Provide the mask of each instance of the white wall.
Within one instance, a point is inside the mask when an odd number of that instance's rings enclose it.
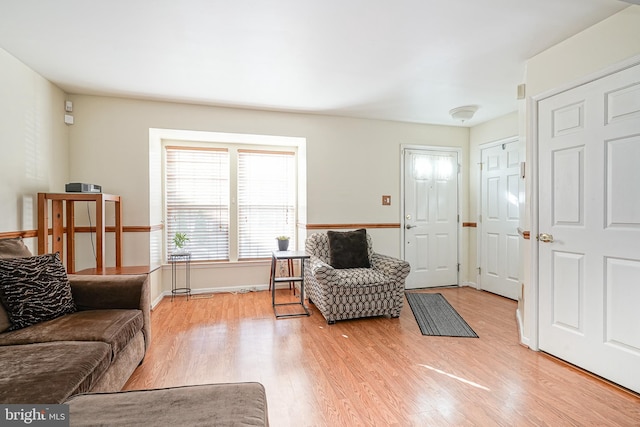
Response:
[[[477,222],[477,171],[473,169],[480,144],[508,136],[514,131],[512,115],[469,129],[311,115],[245,110],[78,95],[65,97],[74,101],[75,126],[67,127],[63,122],[65,93],[0,48],[0,207],[0,231],[36,230],[36,192],[63,192],[65,182],[80,181],[101,184],[105,191],[123,195],[124,225],[157,225],[150,219],[158,216],[150,207],[150,176],[149,128],[158,128],[307,137],[308,223],[399,223],[400,144],[461,146],[467,168],[463,168],[462,222]],[[565,86],[640,53],[640,6],[632,6],[527,61],[526,81],[528,101],[548,91]],[[150,260],[149,246],[159,239],[157,233],[125,233],[124,252],[126,265],[148,264]],[[245,276],[207,270],[196,285],[202,288],[227,285],[266,283],[265,272]],[[400,253],[400,231],[396,229],[372,230],[378,251],[396,256]],[[524,341],[535,338],[535,308],[534,288],[525,276]],[[475,231],[463,230],[463,253],[470,254],[465,264],[463,259],[463,280],[473,280],[476,255]],[[524,105],[519,112],[519,138],[527,143],[527,158],[531,157],[532,143],[526,139],[530,133],[530,115]],[[91,256],[88,251],[79,255],[78,268],[89,266]],[[381,194],[392,195],[392,207],[380,206]],[[166,278],[156,288],[154,298],[168,286]],[[530,211],[531,190],[527,181],[526,208]],[[205,277],[216,274],[215,283]],[[523,226],[529,230],[528,217]]]
[[[313,115],[226,108],[81,95],[73,95],[75,123],[70,129],[70,180],[101,184],[105,192],[122,195],[123,200],[123,222],[125,226],[143,226],[156,225],[149,218],[157,218],[158,212],[150,212],[150,170],[149,129],[154,128],[300,137],[306,138],[307,165],[307,224],[346,223],[400,223],[400,145],[405,144],[461,147],[464,166],[468,163],[468,128],[425,125]],[[268,264],[262,262],[258,268],[231,269],[220,266],[198,267],[191,285],[196,289],[265,286],[268,280]],[[124,246],[125,265],[149,264],[150,236],[146,233],[125,233]],[[376,251],[395,256],[400,255],[400,229],[372,229]],[[468,175],[465,166],[462,179],[462,221],[468,221]],[[381,206],[382,194],[392,196],[392,206]],[[165,272],[164,289],[170,289],[169,275]],[[77,254],[79,264],[92,261]],[[466,253],[468,245],[466,239],[461,250]],[[157,233],[152,233],[151,239],[157,238]]]
[[[605,20],[535,56],[527,61],[526,82],[527,97],[534,97],[547,91],[558,88],[581,79],[626,59],[640,54],[640,6],[631,6]]]
[[[535,141],[531,140],[533,121],[530,109],[535,109],[535,101],[555,90],[566,89],[578,83],[583,83],[597,74],[609,69],[622,62],[637,58],[640,62],[640,6],[631,6],[622,11],[530,59],[527,63],[526,79],[527,103],[523,105],[520,114],[526,125],[521,127],[520,137],[527,142],[527,158],[532,159],[536,148]],[[525,289],[524,293],[522,341],[533,348],[537,348],[537,283],[533,283],[532,274],[536,267],[530,254],[538,249],[533,238],[523,248],[528,259],[525,274]],[[531,188],[531,180],[526,181],[526,197],[527,209],[532,219],[530,224],[525,224],[526,229],[534,231],[537,227],[535,223],[536,213],[532,209],[531,198],[536,197]]]
[[[37,192],[59,191],[68,180],[69,163],[68,158],[68,129],[64,122],[64,93],[58,88],[27,67],[4,50],[0,50],[0,232],[37,230]],[[27,243],[33,252],[35,239],[28,239]]]

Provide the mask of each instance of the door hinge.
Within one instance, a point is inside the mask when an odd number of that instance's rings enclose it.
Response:
[[[481,224],[482,220],[482,216],[481,213],[478,217],[478,222],[480,222]]]
[[[480,171],[484,170],[483,169],[483,163],[481,163],[483,162],[479,163],[480,167]]]
[[[459,262],[457,265],[457,271],[460,272],[461,265]]]
[[[460,223],[460,216],[458,213],[457,218],[457,222]]]
[[[461,164],[458,163],[458,168],[457,173],[460,174],[461,172]]]
[[[478,267],[478,275],[481,275],[481,267]]]

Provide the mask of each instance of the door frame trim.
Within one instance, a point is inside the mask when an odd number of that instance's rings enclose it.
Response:
[[[541,101],[561,93],[603,78],[640,64],[640,54],[613,64],[602,69],[566,83],[526,99],[527,118],[530,125],[526,127],[526,139],[532,143],[526,148],[526,158],[530,160],[531,167],[528,168],[531,185],[530,190],[530,233],[531,237],[530,256],[530,285],[523,296],[524,300],[529,302],[524,307],[524,322],[528,327],[529,335],[526,337],[526,331],[520,330],[522,344],[526,345],[533,350],[539,351],[539,312],[540,308],[539,293],[539,242],[532,236],[538,236],[539,232],[539,137],[538,130],[539,124],[538,105]]]
[[[463,151],[461,147],[427,145],[405,144],[401,144],[400,149],[400,195],[401,199],[400,208],[400,231],[399,235],[400,243],[400,258],[405,260],[405,234],[404,232],[406,223],[405,216],[405,169],[404,165],[405,161],[405,150],[435,151],[456,153],[459,166],[458,172],[456,193],[457,213],[457,262],[461,267],[457,274],[457,285],[460,286],[461,280],[460,280],[463,267],[461,263],[462,223],[461,202],[460,198],[461,194],[461,183],[463,175],[464,165]]]

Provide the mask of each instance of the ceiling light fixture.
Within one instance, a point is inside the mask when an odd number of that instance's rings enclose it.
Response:
[[[455,108],[449,111],[449,113],[454,120],[459,120],[463,122],[463,123],[468,120],[472,118],[479,107],[474,105],[468,106],[463,106]]]

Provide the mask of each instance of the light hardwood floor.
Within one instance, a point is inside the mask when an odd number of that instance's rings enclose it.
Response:
[[[266,388],[271,426],[493,426],[576,426],[640,426],[640,400],[638,396],[618,389],[541,353],[532,351],[518,344],[516,302],[467,287],[429,290],[442,293],[481,338],[423,337],[406,302],[399,319],[373,318],[338,322],[330,327],[314,306],[310,305],[312,316],[276,320],[272,312],[270,293],[215,294],[201,298],[163,299],[152,313],[153,340],[145,360],[125,386],[128,390],[208,383],[254,381],[261,382]]]

